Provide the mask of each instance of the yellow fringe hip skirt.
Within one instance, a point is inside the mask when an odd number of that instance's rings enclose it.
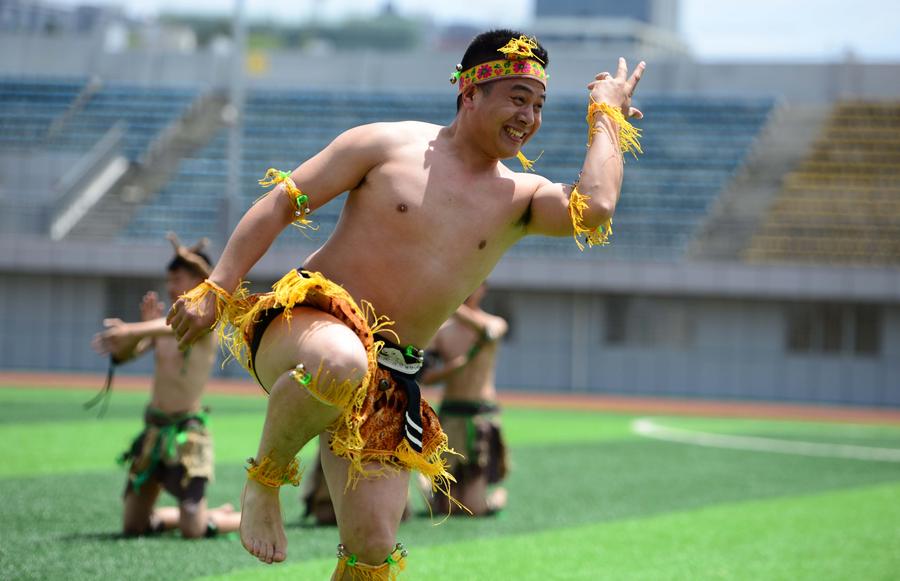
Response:
[[[316,380],[302,384],[315,398],[341,409],[341,415],[328,430],[331,434],[330,447],[334,454],[350,461],[350,482],[355,484],[358,477],[378,474],[385,468],[417,470],[430,479],[435,490],[446,493],[453,478],[448,472],[444,454],[450,451],[436,414],[423,398],[420,403],[422,452],[415,451],[404,436],[407,395],[390,372],[378,366],[378,354],[384,343],[374,335],[393,323],[382,317],[377,317],[370,303],[362,302],[362,309],[344,288],[320,274],[294,269],[276,283],[270,292],[258,294],[237,293],[223,313],[224,325],[220,327],[220,338],[234,357],[260,382],[254,370],[254,358],[266,328],[277,317],[291,318],[293,308],[300,306],[311,307],[334,316],[355,333],[366,350],[369,362],[366,375],[358,387],[349,387],[345,384],[317,385]],[[377,463],[382,467],[372,470],[371,463]]]

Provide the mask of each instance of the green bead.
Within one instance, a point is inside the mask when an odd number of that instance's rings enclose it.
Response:
[[[307,195],[303,194],[300,195],[296,197],[296,201],[298,206],[302,206],[307,203],[309,199]]]

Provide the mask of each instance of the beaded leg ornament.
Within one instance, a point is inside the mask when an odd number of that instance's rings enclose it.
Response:
[[[277,468],[274,464],[269,456],[265,456],[262,460],[258,462],[253,458],[249,458],[247,461],[249,465],[246,469],[248,478],[270,488],[278,488],[284,485],[289,484],[295,486],[299,486],[302,474],[300,469],[298,460],[295,458],[283,468]]]
[[[398,543],[381,565],[370,565],[359,562],[356,556],[349,552],[343,544],[339,544],[337,548],[338,563],[332,579],[340,581],[347,573],[353,581],[395,581],[406,566],[406,559],[408,552],[402,543]]]
[[[316,230],[318,229],[308,217],[311,212],[309,205],[309,197],[300,190],[296,185],[291,176],[291,172],[286,172],[280,171],[274,168],[269,168],[264,177],[258,182],[262,186],[270,186],[283,184],[283,190],[290,200],[294,208],[295,219],[293,223],[297,228]]]

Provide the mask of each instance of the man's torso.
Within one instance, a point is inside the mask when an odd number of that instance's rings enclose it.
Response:
[[[501,257],[524,233],[530,201],[536,186],[532,176],[514,173],[500,165],[492,171],[473,174],[455,157],[439,134],[440,127],[421,123],[398,123],[396,129],[403,134],[402,144],[389,147],[381,164],[370,170],[361,184],[351,192],[334,235],[305,263],[308,269],[321,272],[344,286],[355,298],[369,300],[379,313],[396,321],[395,329],[403,343],[424,345],[454,310],[487,276]]]
[[[186,352],[179,351],[175,337],[157,337],[154,341],[155,363],[154,380],[150,406],[166,413],[194,412],[200,409],[202,395],[214,363],[216,346],[215,335],[212,333],[198,341]]]

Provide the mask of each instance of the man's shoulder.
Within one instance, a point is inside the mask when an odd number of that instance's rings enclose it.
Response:
[[[438,125],[416,121],[396,121],[394,122],[377,122],[355,127],[352,131],[362,135],[366,135],[377,141],[395,143],[402,143],[435,136],[442,127]]]
[[[531,192],[535,192],[541,187],[552,182],[548,179],[538,174],[524,171],[517,171],[509,167],[507,163],[500,163],[501,170],[503,177],[514,180],[518,189]],[[516,163],[519,162],[512,160]]]

